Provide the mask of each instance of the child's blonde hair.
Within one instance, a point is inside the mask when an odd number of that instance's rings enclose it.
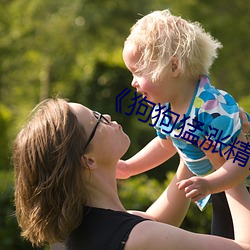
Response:
[[[222,47],[221,43],[215,39],[208,33],[207,34],[198,22],[189,22],[179,17],[172,15],[169,10],[165,10],[161,11],[155,11],[143,17],[135,23],[131,29],[131,33],[128,37],[125,43],[129,42],[135,45],[138,50],[142,53],[141,57],[138,63],[138,71],[140,72],[144,71],[152,75],[152,80],[154,81],[160,78],[164,74],[164,70],[171,61],[172,58],[177,58],[180,71],[180,73],[192,78],[196,78],[200,75],[209,73],[209,70],[214,60],[217,56],[217,49]],[[153,68],[148,66],[153,64]]]

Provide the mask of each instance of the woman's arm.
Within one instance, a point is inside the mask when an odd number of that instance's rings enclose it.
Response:
[[[157,221],[169,224],[176,226],[180,226],[186,214],[190,204],[190,199],[187,199],[184,192],[178,189],[176,183],[181,180],[191,177],[193,175],[186,166],[182,160],[180,160],[179,166],[174,177],[168,186],[159,198],[147,209],[146,214],[155,217]]]
[[[229,205],[232,216],[234,228],[235,238],[237,240],[250,245],[250,234],[249,230],[250,210],[250,196],[248,191],[244,184],[242,184],[236,187],[225,191]]]
[[[181,159],[179,166],[175,175],[168,186],[158,199],[148,208],[146,212],[136,211],[128,211],[131,213],[149,219],[173,225],[179,227],[181,224],[187,212],[190,203],[190,199],[187,199],[184,192],[178,189],[176,183],[181,180],[191,177],[193,175],[188,169]]]
[[[233,221],[235,228],[235,240],[232,240],[216,236],[199,234],[193,233],[162,223],[151,221],[145,221],[138,224],[132,230],[125,246],[125,250],[142,250],[146,249],[163,250],[184,250],[182,249],[191,250],[212,250],[210,249],[218,250],[222,249],[239,250],[250,250],[250,244],[249,230],[250,220],[250,196],[246,194],[246,189],[242,186],[238,186],[230,190],[226,191],[229,205],[232,213]]]

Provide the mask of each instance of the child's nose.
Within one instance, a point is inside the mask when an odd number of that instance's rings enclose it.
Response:
[[[135,78],[134,77],[131,83],[131,86],[135,88],[139,85],[138,84]]]

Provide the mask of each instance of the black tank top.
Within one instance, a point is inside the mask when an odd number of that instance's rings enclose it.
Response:
[[[82,222],[79,227],[74,230],[70,235],[66,243],[66,250],[123,250],[130,233],[134,226],[141,222],[146,220],[144,218],[124,212],[116,211],[108,209],[95,208],[91,207],[85,207],[85,209],[83,217]]]

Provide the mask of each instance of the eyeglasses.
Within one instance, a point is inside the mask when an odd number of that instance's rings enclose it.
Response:
[[[93,138],[97,129],[98,126],[100,122],[101,122],[107,125],[110,124],[110,121],[107,119],[100,113],[96,111],[93,111],[93,113],[95,117],[97,120],[97,122],[92,131],[86,144],[84,148],[84,152],[85,151],[87,147]]]

